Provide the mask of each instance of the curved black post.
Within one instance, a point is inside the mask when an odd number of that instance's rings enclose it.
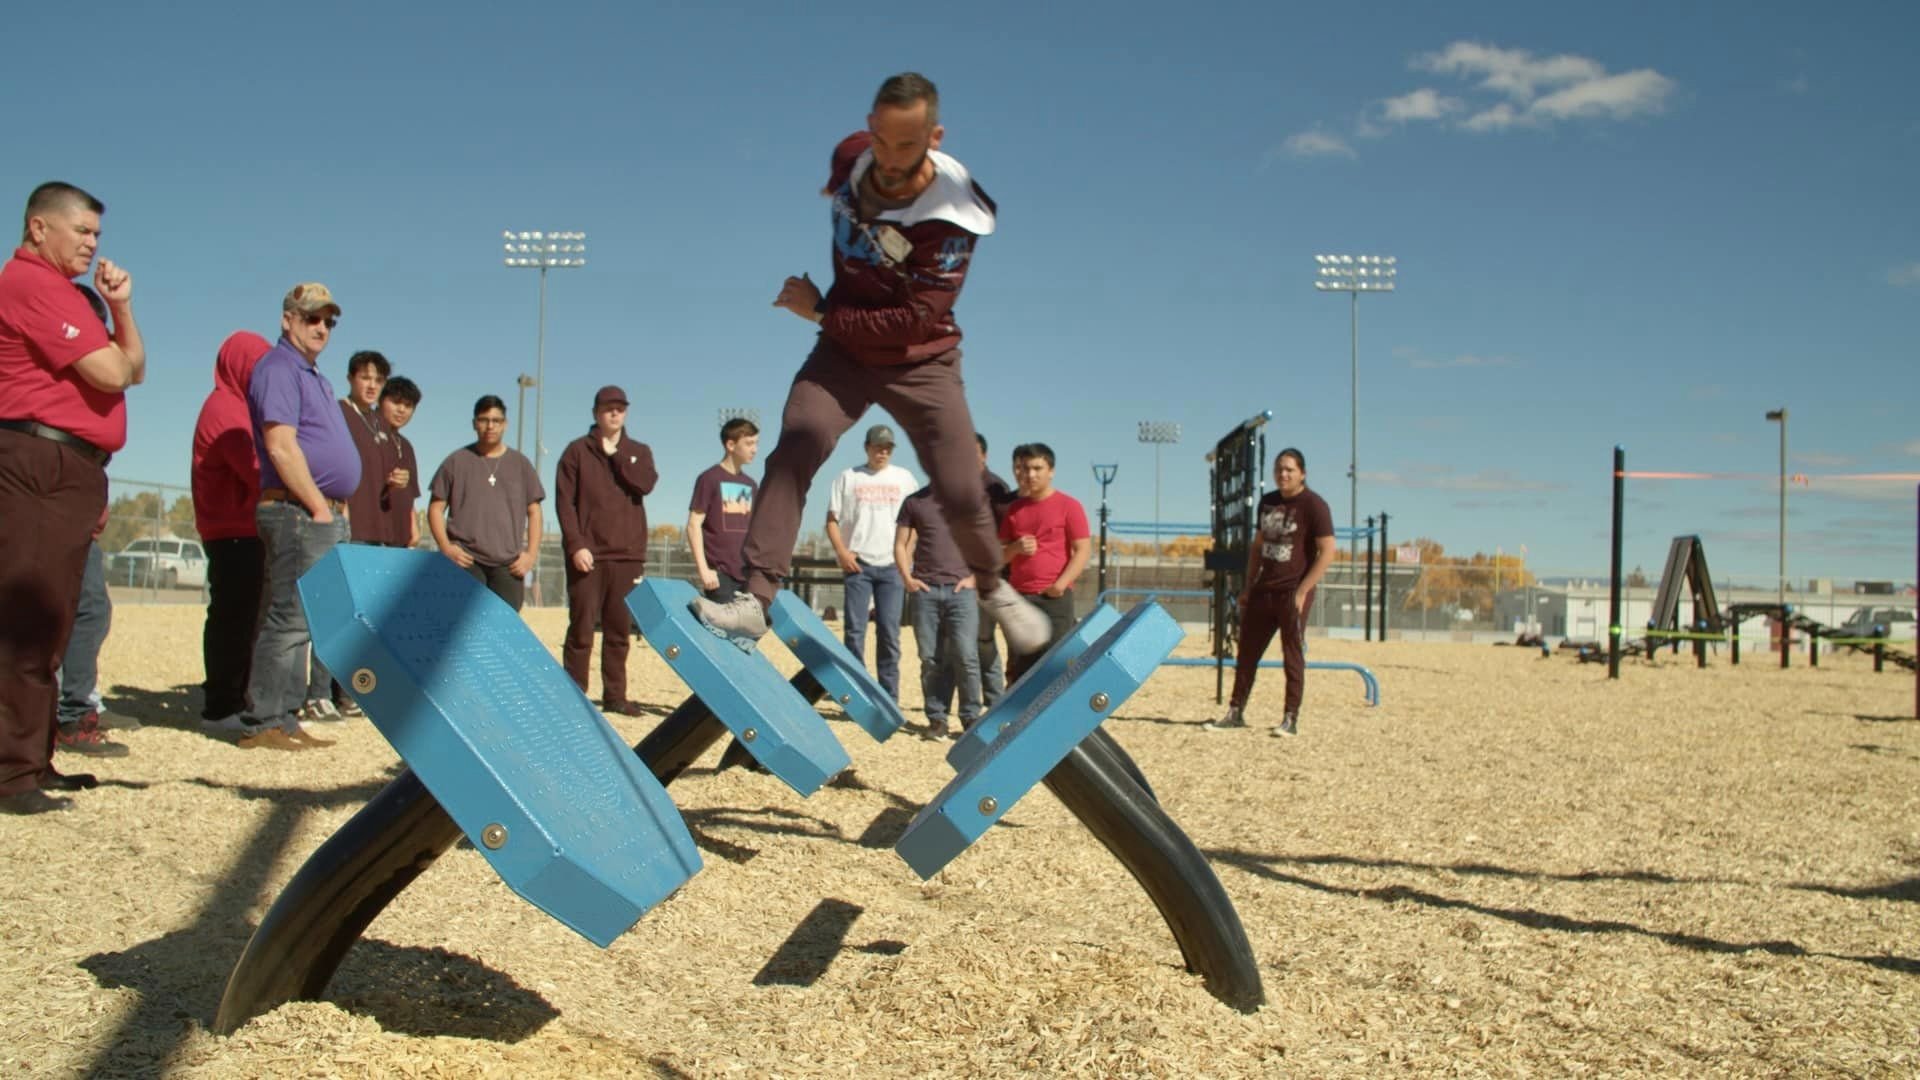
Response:
[[[1127,869],[1152,899],[1179,945],[1188,969],[1202,976],[1210,993],[1233,1008],[1249,1013],[1264,1002],[1264,990],[1251,945],[1231,901],[1205,857],[1156,802],[1098,752],[1088,750],[1091,739],[1072,750],[1045,778],[1043,782]]]
[[[232,971],[216,1015],[213,1031],[224,1035],[286,1001],[317,998],[323,992],[346,953],[376,916],[461,836],[460,829],[410,769],[377,794],[312,855],[283,890],[259,925]],[[634,748],[662,784],[669,784],[727,731],[698,696],[691,696]],[[804,669],[790,682],[810,702],[818,701],[825,691]]]

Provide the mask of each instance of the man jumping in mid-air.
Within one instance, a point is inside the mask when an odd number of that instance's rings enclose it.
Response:
[[[774,304],[821,326],[818,341],[792,383],[777,444],[769,458],[743,549],[749,591],[724,604],[697,597],[690,607],[711,629],[738,642],[751,642],[767,631],[766,610],[788,572],[810,482],[838,441],[874,403],[889,411],[905,431],[947,517],[954,541],[982,588],[981,611],[1001,625],[1011,654],[1038,653],[1050,638],[1048,619],[1000,579],[1001,556],[960,373],[960,331],[952,315],[977,238],[993,232],[995,206],[959,162],[937,150],[945,132],[938,122],[938,90],[922,75],[906,73],[885,80],[875,98],[867,129],[839,144],[831,181],[834,282],[824,297],[806,275],[788,278]]]

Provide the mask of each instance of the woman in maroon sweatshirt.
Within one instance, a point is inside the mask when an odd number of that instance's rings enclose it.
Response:
[[[204,690],[203,727],[225,731],[241,732],[239,717],[244,711],[265,572],[264,548],[256,533],[255,510],[260,498],[259,470],[246,397],[252,368],[272,347],[261,335],[243,331],[232,334],[218,350],[214,371],[214,386],[198,415],[192,447],[191,484],[196,526],[209,560],[207,580],[209,600],[203,635]]]

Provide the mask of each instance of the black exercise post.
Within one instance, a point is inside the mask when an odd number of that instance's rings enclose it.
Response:
[[[1790,654],[1790,647],[1792,635],[1791,605],[1782,605],[1778,616],[1779,638],[1780,668],[1784,670],[1789,668]]]
[[[1379,601],[1379,640],[1383,642],[1387,640],[1389,579],[1387,568],[1388,562],[1388,514],[1384,510],[1379,514],[1380,528],[1381,562],[1381,579]]]
[[[1817,668],[1819,657],[1819,634],[1809,630],[1807,635],[1809,646],[1809,661],[1811,667]]]
[[[1374,518],[1370,516],[1366,519],[1367,525],[1367,540],[1366,565],[1363,607],[1365,612],[1364,625],[1364,640],[1369,642],[1373,641],[1373,598],[1374,576]]]
[[[1884,666],[1885,650],[1884,645],[1876,643],[1874,647],[1874,673],[1879,674],[1884,671]]]
[[[1101,500],[1099,512],[1100,525],[1098,579],[1100,593],[1104,594],[1110,587],[1108,565],[1108,531],[1109,511],[1106,491],[1117,475],[1117,464],[1096,464],[1091,467],[1095,478],[1101,487]]]
[[[1622,630],[1622,562],[1625,461],[1624,447],[1616,445],[1614,452],[1612,524],[1608,656],[1609,679],[1618,680]]]

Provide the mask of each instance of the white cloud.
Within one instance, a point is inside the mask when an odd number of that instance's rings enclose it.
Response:
[[[1473,42],[1454,42],[1441,52],[1419,55],[1410,62],[1411,69],[1472,79],[1478,91],[1506,99],[1472,105],[1460,99],[1443,97],[1439,91],[1423,88],[1401,98],[1387,99],[1413,107],[1426,102],[1419,95],[1432,95],[1432,103],[1450,101],[1458,107],[1445,112],[1471,111],[1459,126],[1471,132],[1496,132],[1518,127],[1545,127],[1564,120],[1617,120],[1661,112],[1677,88],[1675,81],[1649,68],[1612,74],[1598,61],[1571,53],[1539,58],[1527,50],[1505,49]],[[1413,118],[1440,119],[1440,114]]]
[[[1920,260],[1889,268],[1886,275],[1887,283],[1895,287],[1920,287]]]
[[[1503,130],[1523,121],[1522,115],[1511,105],[1503,102],[1469,117],[1461,126],[1466,130],[1478,133]]]
[[[1901,447],[1902,452],[1910,456],[1920,457],[1920,438],[1906,443]]]
[[[1676,86],[1674,81],[1649,68],[1587,80],[1535,100],[1528,108],[1529,115],[1555,119],[1567,119],[1597,117],[1623,119],[1642,113],[1659,113]]]
[[[1326,157],[1330,156],[1352,158],[1356,156],[1355,151],[1344,139],[1318,131],[1298,133],[1288,137],[1282,145],[1282,151],[1288,156],[1296,158]]]
[[[1781,89],[1785,92],[1796,95],[1803,95],[1807,93],[1810,87],[1808,77],[1803,73],[1781,82]]]
[[[1470,42],[1453,42],[1444,51],[1417,56],[1410,66],[1417,70],[1479,78],[1481,88],[1504,94],[1522,103],[1532,100],[1540,86],[1555,87],[1572,85],[1602,77],[1606,70],[1597,61],[1569,54],[1538,60],[1527,50],[1507,49]]]
[[[1457,98],[1445,96],[1431,88],[1419,88],[1405,95],[1386,99],[1381,103],[1383,117],[1386,121],[1397,123],[1421,120],[1436,120],[1463,109],[1466,103]]]

